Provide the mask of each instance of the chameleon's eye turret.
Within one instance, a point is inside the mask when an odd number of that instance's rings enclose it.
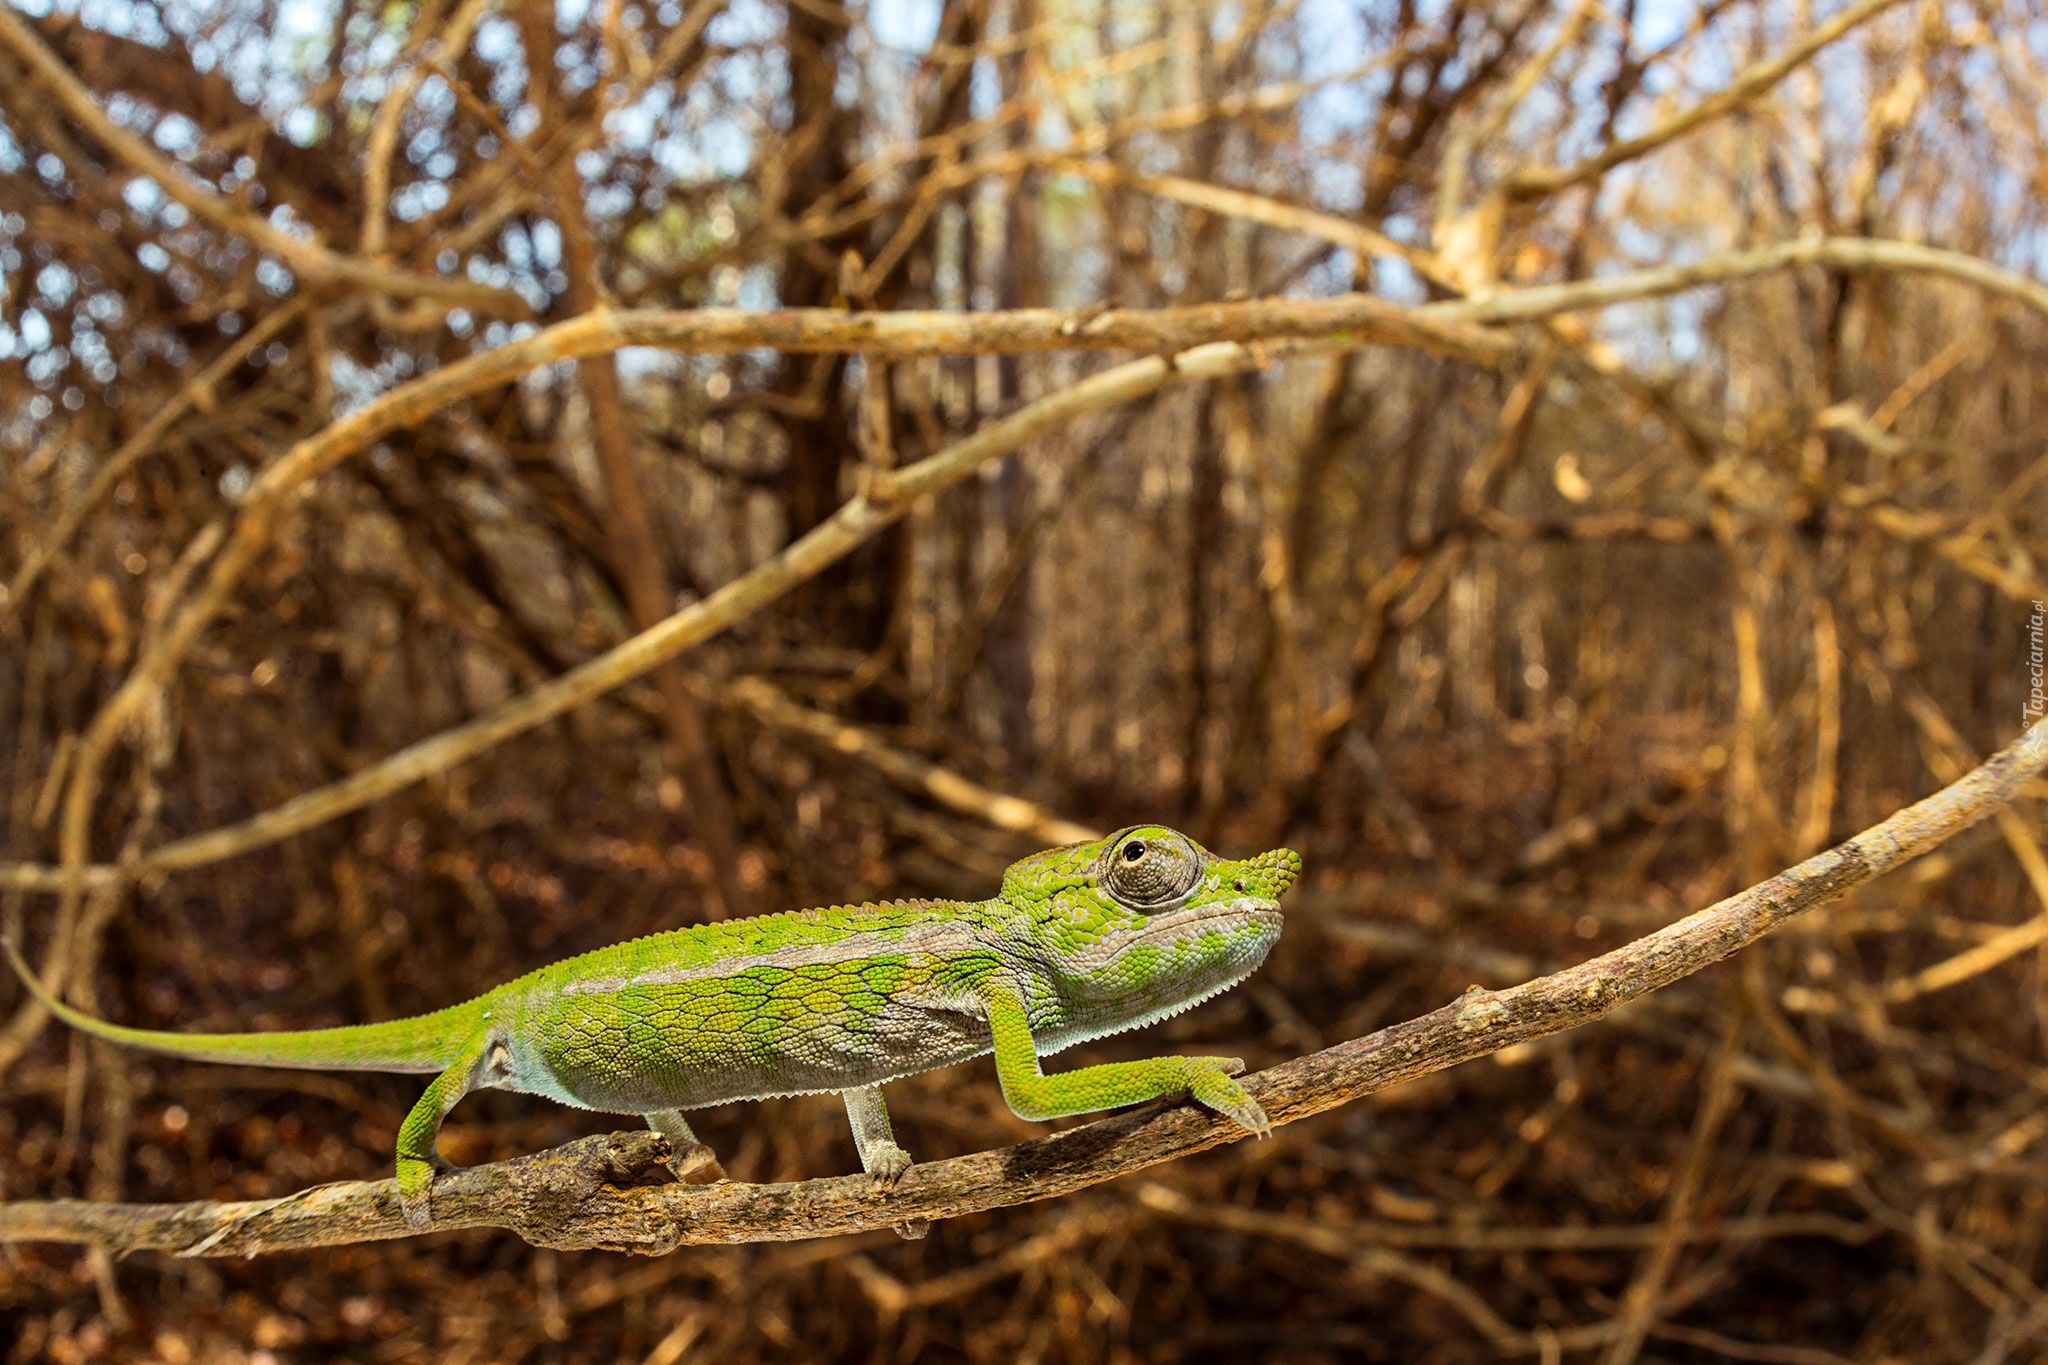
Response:
[[[1109,847],[1100,874],[1103,886],[1116,900],[1134,910],[1149,911],[1177,903],[1191,892],[1200,878],[1203,864],[1199,850],[1184,836],[1155,827],[1137,829]]]

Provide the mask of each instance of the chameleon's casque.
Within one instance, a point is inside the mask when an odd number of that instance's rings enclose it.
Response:
[[[1082,1113],[1183,1091],[1261,1135],[1267,1118],[1231,1076],[1243,1068],[1235,1058],[1164,1057],[1043,1075],[1037,1059],[1086,1040],[1160,1021],[1234,985],[1258,967],[1282,930],[1279,899],[1300,872],[1299,856],[1282,848],[1245,860],[1223,860],[1170,828],[1138,825],[1101,840],[1052,849],[1011,865],[995,898],[973,902],[918,900],[819,909],[710,924],[625,942],[539,969],[460,1006],[388,1023],[298,1032],[186,1035],[113,1026],[48,998],[8,949],[28,988],[71,1026],[113,1041],[194,1059],[289,1067],[438,1073],[399,1133],[397,1186],[409,1222],[426,1227],[437,1128],[466,1091],[506,1088],[593,1109],[641,1115],[678,1145],[677,1172],[688,1180],[722,1174],[681,1111],[733,1100],[826,1090],[843,1093],[864,1168],[884,1183],[899,1179],[911,1162],[893,1138],[878,1086],[893,1079],[993,1052],[1007,1102],[1027,1119]]]

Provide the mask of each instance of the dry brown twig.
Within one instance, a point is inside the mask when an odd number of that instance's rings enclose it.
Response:
[[[458,1171],[436,1183],[433,1208],[439,1228],[508,1227],[539,1246],[663,1252],[686,1244],[800,1239],[874,1230],[913,1219],[935,1219],[1054,1197],[1241,1138],[1230,1122],[1186,1105],[1155,1104],[1017,1146],[918,1165],[893,1192],[877,1192],[864,1176],[832,1177],[781,1185],[640,1186],[667,1155],[665,1141],[650,1132],[593,1136],[535,1156]],[[1927,852],[1999,810],[2048,765],[2048,720],[2043,720],[1977,769],[1879,824],[1749,889],[1592,960],[1503,991],[1473,989],[1436,1011],[1246,1077],[1245,1084],[1279,1125],[1300,1119],[1381,1089],[1593,1021],[1748,946],[1797,916]],[[0,1241],[69,1240],[114,1250],[226,1256],[408,1236],[390,1181],[334,1183],[275,1200],[154,1206],[76,1201],[22,1201],[0,1207]]]

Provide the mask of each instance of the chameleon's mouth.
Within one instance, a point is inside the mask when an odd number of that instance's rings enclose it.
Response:
[[[1263,897],[1241,897],[1182,908],[1149,917],[1144,929],[1145,936],[1173,936],[1211,921],[1226,921],[1234,925],[1253,923],[1277,929],[1285,920],[1277,901]]]

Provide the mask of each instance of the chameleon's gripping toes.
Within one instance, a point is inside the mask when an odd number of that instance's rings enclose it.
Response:
[[[467,1091],[506,1088],[600,1111],[638,1114],[676,1144],[675,1172],[686,1181],[721,1178],[716,1160],[691,1132],[683,1111],[721,1102],[830,1091],[843,1095],[863,1167],[880,1185],[896,1182],[912,1163],[894,1139],[879,1086],[901,1077],[993,1052],[1006,1102],[1025,1119],[1084,1113],[1183,1092],[1263,1136],[1268,1118],[1233,1078],[1243,1064],[1235,1058],[1170,1056],[1043,1074],[1040,1059],[1079,1042],[1157,1022],[1236,984],[1259,966],[1282,929],[1278,901],[1300,872],[1299,855],[1283,848],[1241,861],[1224,860],[1164,826],[1134,826],[1100,841],[1055,848],[1012,864],[996,897],[976,902],[922,900],[819,909],[710,924],[629,941],[539,969],[462,1005],[398,1021],[322,1030],[226,1034],[164,1033],[109,1024],[49,998],[8,945],[8,957],[40,1003],[73,1027],[110,1041],[199,1060],[284,1067],[438,1073],[400,1128],[395,1180],[407,1223],[426,1229],[439,1125]]]

